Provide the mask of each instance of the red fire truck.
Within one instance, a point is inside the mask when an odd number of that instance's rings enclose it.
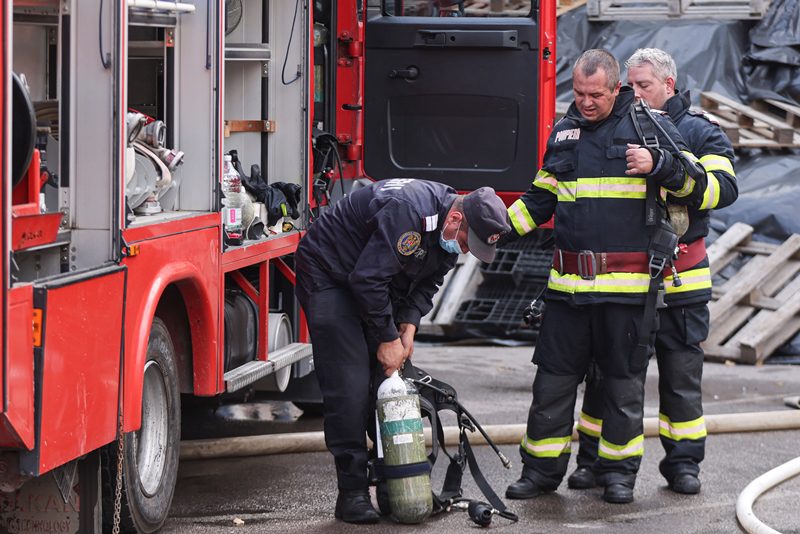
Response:
[[[0,368],[0,532],[156,532],[167,517],[177,477],[182,396],[211,397],[252,388],[298,402],[318,402],[307,330],[293,294],[292,254],[305,228],[327,206],[370,178],[411,177],[444,181],[463,191],[488,184],[512,198],[527,187],[540,157],[554,114],[555,4],[536,2],[525,16],[493,16],[487,2],[460,3],[447,0],[316,0],[3,0],[0,4],[2,196],[0,201],[2,364]],[[230,171],[232,152],[240,173]]]

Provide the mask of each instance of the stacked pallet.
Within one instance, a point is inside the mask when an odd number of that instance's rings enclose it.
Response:
[[[587,0],[587,15],[589,20],[600,21],[611,21],[623,19],[642,19],[640,20],[687,18],[746,19],[759,19],[763,17],[769,5],[769,0]]]
[[[526,17],[530,16],[531,10],[531,0],[464,0],[465,12],[467,16],[482,17]],[[557,11],[557,17],[569,11],[585,4],[587,0],[558,0]]]
[[[738,259],[742,259],[746,262],[728,281],[714,289],[714,299],[709,306],[711,325],[709,336],[703,346],[707,359],[719,361],[732,361],[738,363],[759,364],[800,331],[800,235],[794,234],[780,245],[751,241],[753,228],[743,223],[736,223],[709,247],[709,257],[712,273],[718,273]]]
[[[702,92],[701,97],[701,110],[705,112],[721,126],[735,147],[766,148],[785,148],[800,147],[800,107],[773,100],[755,101],[748,106],[713,92]]]

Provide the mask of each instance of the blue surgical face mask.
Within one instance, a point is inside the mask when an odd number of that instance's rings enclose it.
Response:
[[[441,230],[439,241],[440,245],[446,252],[454,254],[461,254],[462,251],[457,239],[445,239],[443,234],[444,232],[444,227],[442,231]],[[459,226],[456,232],[456,238],[457,236],[461,225],[459,222]]]

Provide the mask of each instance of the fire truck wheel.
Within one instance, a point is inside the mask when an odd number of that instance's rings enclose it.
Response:
[[[142,407],[142,423],[140,429],[125,435],[123,461],[123,483],[121,517],[121,532],[151,533],[160,529],[168,515],[177,478],[180,438],[180,399],[175,352],[169,332],[163,321],[156,317],[152,323],[144,369]],[[105,523],[113,519],[117,456],[115,450],[107,455],[109,466],[104,472],[114,476],[103,485],[109,490],[104,492],[103,514]]]

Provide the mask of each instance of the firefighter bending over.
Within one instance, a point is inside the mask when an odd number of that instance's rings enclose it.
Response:
[[[413,353],[413,340],[421,318],[432,309],[432,299],[447,272],[454,267],[459,253],[470,252],[483,262],[492,262],[499,236],[510,231],[504,204],[491,188],[483,187],[463,197],[444,184],[412,179],[393,179],[376,182],[345,197],[313,224],[299,245],[296,254],[297,296],[306,314],[313,348],[315,367],[324,401],[324,430],[327,447],[334,456],[339,490],[335,511],[335,517],[350,523],[374,523],[380,519],[370,502],[368,488],[366,432],[373,429],[375,394],[380,381],[402,366]]]
[[[655,350],[659,373],[659,390],[660,400],[659,427],[660,439],[666,454],[659,467],[671,490],[685,494],[695,494],[700,491],[699,464],[704,458],[706,433],[701,400],[701,383],[704,354],[700,345],[709,333],[709,313],[707,304],[711,297],[711,275],[704,240],[709,231],[710,210],[727,207],[736,200],[738,192],[733,166],[734,153],[731,143],[720,127],[703,114],[690,110],[689,92],[676,92],[677,69],[673,58],[661,49],[638,49],[625,64],[628,69],[627,80],[638,98],[642,98],[653,108],[665,111],[707,173],[707,184],[704,193],[687,207],[688,225],[680,239],[682,253],[679,257],[685,267],[677,269],[681,285],[673,284],[674,276],[665,277],[667,307],[659,311],[660,327],[656,335]],[[593,469],[597,456],[598,442],[602,425],[602,382],[599,378],[588,382],[578,425],[580,447],[577,457],[578,467],[568,479],[569,488],[582,489],[594,487],[596,483]]]
[[[516,234],[525,235],[555,215],[555,252],[546,293],[547,307],[532,361],[538,365],[526,433],[520,447],[523,465],[521,478],[507,488],[508,498],[525,499],[556,490],[565,475],[568,465],[577,389],[594,355],[605,377],[605,394],[602,409],[604,421],[599,441],[599,455],[595,471],[605,487],[603,499],[616,504],[633,501],[633,489],[643,450],[643,409],[644,381],[655,325],[655,296],[677,239],[671,242],[659,191],[662,187],[685,203],[699,194],[679,158],[663,148],[642,148],[631,114],[635,91],[620,84],[618,61],[606,50],[588,50],[581,55],[573,69],[574,102],[550,135],[542,167],[529,190],[507,210]],[[684,151],[681,136],[667,119],[658,114],[655,118]],[[652,300],[652,313],[645,313]]]

